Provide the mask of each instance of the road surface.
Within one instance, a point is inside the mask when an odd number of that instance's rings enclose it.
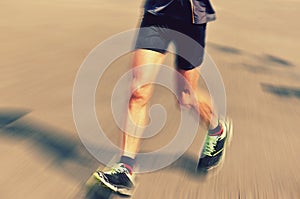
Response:
[[[217,175],[205,176],[195,174],[194,172],[205,129],[200,128],[194,142],[184,155],[170,166],[155,172],[145,173],[138,176],[138,186],[133,198],[143,199],[154,198],[193,198],[300,198],[300,166],[299,155],[300,147],[299,130],[300,108],[300,61],[299,54],[300,32],[299,19],[300,0],[256,0],[252,1],[216,0],[215,4],[219,20],[208,25],[207,51],[218,67],[223,78],[227,96],[227,111],[234,121],[234,136],[223,167]],[[6,199],[43,198],[79,198],[82,193],[82,185],[99,163],[93,156],[89,154],[79,139],[73,119],[72,108],[72,91],[77,72],[84,59],[96,45],[113,35],[136,27],[140,19],[142,1],[135,0],[127,1],[81,0],[23,1],[9,0],[0,0],[0,7],[0,72],[0,198]],[[96,99],[97,115],[107,135],[115,144],[119,144],[119,134],[110,111],[110,95],[115,83],[130,65],[130,55],[125,55],[111,64],[97,90]],[[160,134],[144,142],[142,150],[147,151],[158,149],[170,141],[176,128],[178,112],[174,109],[175,103],[167,90],[158,87],[152,101],[163,104],[168,115],[167,123]],[[171,65],[172,56],[168,55],[165,63]]]

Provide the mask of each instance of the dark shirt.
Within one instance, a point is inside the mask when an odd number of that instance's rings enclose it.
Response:
[[[215,20],[216,16],[215,17],[215,12],[210,2],[210,0],[146,0],[144,8],[145,8],[145,11],[149,12],[156,15],[166,15],[177,19],[191,22],[195,24],[200,24],[207,23],[207,22]]]

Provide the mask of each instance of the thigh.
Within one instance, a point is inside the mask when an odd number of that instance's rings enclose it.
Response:
[[[132,91],[132,92],[139,91],[144,95],[148,96],[150,97],[152,93],[153,89],[153,87],[152,83],[155,79],[160,67],[160,65],[163,61],[164,57],[164,54],[152,50],[144,49],[139,49],[134,52],[133,63],[132,62],[133,75],[133,79],[131,87]]]

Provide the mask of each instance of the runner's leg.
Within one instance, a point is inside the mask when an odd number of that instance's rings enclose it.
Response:
[[[196,68],[189,70],[183,70],[179,69],[178,72],[185,78],[186,82],[178,81],[178,89],[180,94],[181,100],[181,104],[185,106],[194,108],[200,115],[201,118],[206,126],[211,129],[215,128],[218,124],[218,118],[216,112],[216,110],[214,110],[212,100],[208,93],[204,90],[199,87],[199,79],[200,75]]]
[[[132,94],[129,102],[128,113],[126,120],[126,127],[125,125],[126,132],[123,133],[123,155],[134,159],[139,149],[141,139],[138,137],[142,136],[143,131],[143,127],[147,124],[148,119],[147,115],[149,98],[151,98],[153,90],[153,85],[147,82],[154,81],[156,76],[159,69],[159,64],[161,64],[164,58],[164,54],[151,50],[140,49],[135,51],[133,61],[133,80],[131,84],[131,88]],[[148,67],[138,67],[144,65]]]

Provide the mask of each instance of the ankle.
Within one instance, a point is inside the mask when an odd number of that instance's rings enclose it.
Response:
[[[218,136],[222,134],[223,132],[223,128],[221,124],[219,122],[218,124],[215,128],[211,129],[208,130],[208,134],[211,136]]]
[[[123,163],[125,167],[129,172],[131,174],[132,174],[134,165],[135,165],[135,159],[131,158],[132,157],[124,156],[125,155],[121,156],[119,163]]]

